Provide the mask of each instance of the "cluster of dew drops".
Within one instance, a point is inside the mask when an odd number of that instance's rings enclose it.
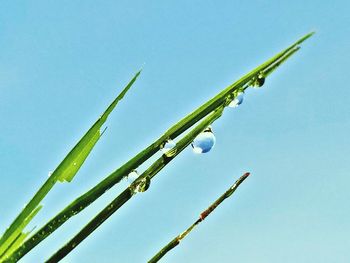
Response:
[[[214,134],[211,126],[208,126],[205,130],[196,137],[191,144],[194,153],[199,154],[206,153],[210,151],[214,146],[216,141],[216,138]],[[232,108],[236,108],[240,106],[243,102],[244,96],[244,91],[242,90],[243,91],[238,91],[235,95],[234,99],[229,103],[228,107]],[[256,79],[254,81],[252,85],[254,87],[261,87],[264,83],[266,78],[262,75],[258,75]]]
[[[210,151],[214,146],[216,142],[216,138],[214,134],[211,126],[208,126],[205,130],[198,135],[196,137],[191,144],[194,153],[199,154],[206,153]],[[169,139],[165,143],[160,150],[165,156],[169,157],[173,156],[176,152],[174,150],[176,144],[173,140]],[[231,108],[236,108],[240,106],[243,102],[244,96],[244,90],[236,92],[234,99],[227,106]],[[147,190],[150,183],[146,178],[142,178],[134,190],[136,192],[143,192]],[[258,75],[251,86],[255,87],[259,87],[263,86],[266,78],[262,75]],[[136,170],[132,170],[127,177],[130,181],[134,181],[140,176]]]

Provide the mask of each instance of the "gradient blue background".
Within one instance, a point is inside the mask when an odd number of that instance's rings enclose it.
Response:
[[[314,30],[318,33],[303,45],[302,50],[270,77],[262,89],[249,91],[241,107],[227,111],[213,127],[217,140],[215,148],[207,155],[194,155],[189,148],[156,177],[148,191],[137,196],[115,214],[66,258],[62,262],[144,262],[169,241],[193,222],[202,211],[245,171],[253,173],[231,199],[227,201],[161,262],[348,262],[350,255],[349,167],[350,91],[349,87],[350,1],[154,1],[11,1],[0,2],[0,185],[0,228],[2,232],[56,166],[138,69],[144,68],[141,76],[108,121],[109,128],[71,184],[59,184],[43,202],[44,208],[30,226],[39,226],[76,197],[90,188],[154,140],[171,125],[228,85],[305,34]],[[124,181],[95,204],[73,219],[29,254],[22,262],[40,262],[62,245],[110,200],[128,184]]]

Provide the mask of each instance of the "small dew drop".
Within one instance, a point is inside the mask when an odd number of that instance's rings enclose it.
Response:
[[[176,143],[172,140],[170,139],[169,138],[161,149],[162,153],[166,155],[168,157],[169,157],[173,156],[176,152],[177,151],[173,151],[173,149],[176,145]]]
[[[241,104],[242,104],[244,96],[245,95],[241,92],[237,94],[237,95],[228,106],[228,107],[235,108],[239,106]]]
[[[73,164],[75,167],[77,165],[75,161]]]
[[[264,85],[265,81],[265,76],[261,74],[259,74],[255,80],[253,84],[254,87],[260,87]]]
[[[127,177],[128,181],[132,182],[136,180],[139,176],[138,172],[136,171],[138,170],[132,170],[128,175]]]
[[[191,145],[193,149],[194,153],[200,154],[202,153],[206,153],[208,152],[214,147],[216,140],[215,136],[212,131],[212,129],[210,126],[207,128],[195,138]]]
[[[48,172],[48,177],[50,177],[51,176],[53,172],[51,171]]]
[[[134,193],[139,192],[144,192],[149,188],[151,181],[150,177],[148,176],[145,177],[138,181],[134,189]]]

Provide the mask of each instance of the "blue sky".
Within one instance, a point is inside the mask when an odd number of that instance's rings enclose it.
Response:
[[[215,148],[208,154],[194,155],[189,148],[157,176],[148,191],[135,197],[69,255],[62,262],[144,262],[169,241],[193,222],[202,211],[246,170],[252,174],[237,191],[234,197],[226,201],[178,247],[166,256],[163,262],[345,262],[350,258],[348,234],[350,230],[348,202],[349,198],[349,143],[350,117],[348,78],[350,37],[349,1],[179,1],[4,1],[0,2],[0,165],[2,190],[0,194],[0,227],[3,231],[54,168],[139,68],[144,70],[132,89],[108,120],[108,129],[72,183],[58,185],[43,202],[44,207],[32,225],[41,225],[73,199],[90,188],[154,140],[171,125],[231,83],[308,32],[317,31],[316,35],[305,43],[300,51],[269,78],[262,89],[248,91],[240,108],[225,111],[224,116],[213,125],[217,141]],[[46,258],[63,244],[128,184],[124,181],[95,204],[67,224],[29,254],[22,262],[37,262]]]

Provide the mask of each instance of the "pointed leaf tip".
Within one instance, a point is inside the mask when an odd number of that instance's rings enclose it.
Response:
[[[299,40],[296,42],[297,45],[300,44],[309,38],[313,35],[315,34],[315,32],[311,32],[309,33],[304,36]]]
[[[137,73],[134,75],[137,77],[140,75],[143,70],[143,65],[138,72],[137,70]]]
[[[85,161],[97,142],[105,131],[105,129],[101,131],[100,129],[107,119],[109,115],[114,109],[118,103],[118,102],[122,100],[124,96],[128,91],[136,80],[139,75],[140,75],[141,71],[138,71],[125,87],[120,93],[113,101],[108,107],[102,115],[94,124],[88,131],[80,140],[77,144],[67,156],[57,169],[60,168],[59,173],[55,170],[53,174],[59,174],[56,179],[61,182],[71,182],[78,171]]]
[[[142,69],[140,69],[134,76],[127,85],[124,89],[119,95],[116,99],[115,102],[116,102],[120,101],[131,87],[141,73]]]

